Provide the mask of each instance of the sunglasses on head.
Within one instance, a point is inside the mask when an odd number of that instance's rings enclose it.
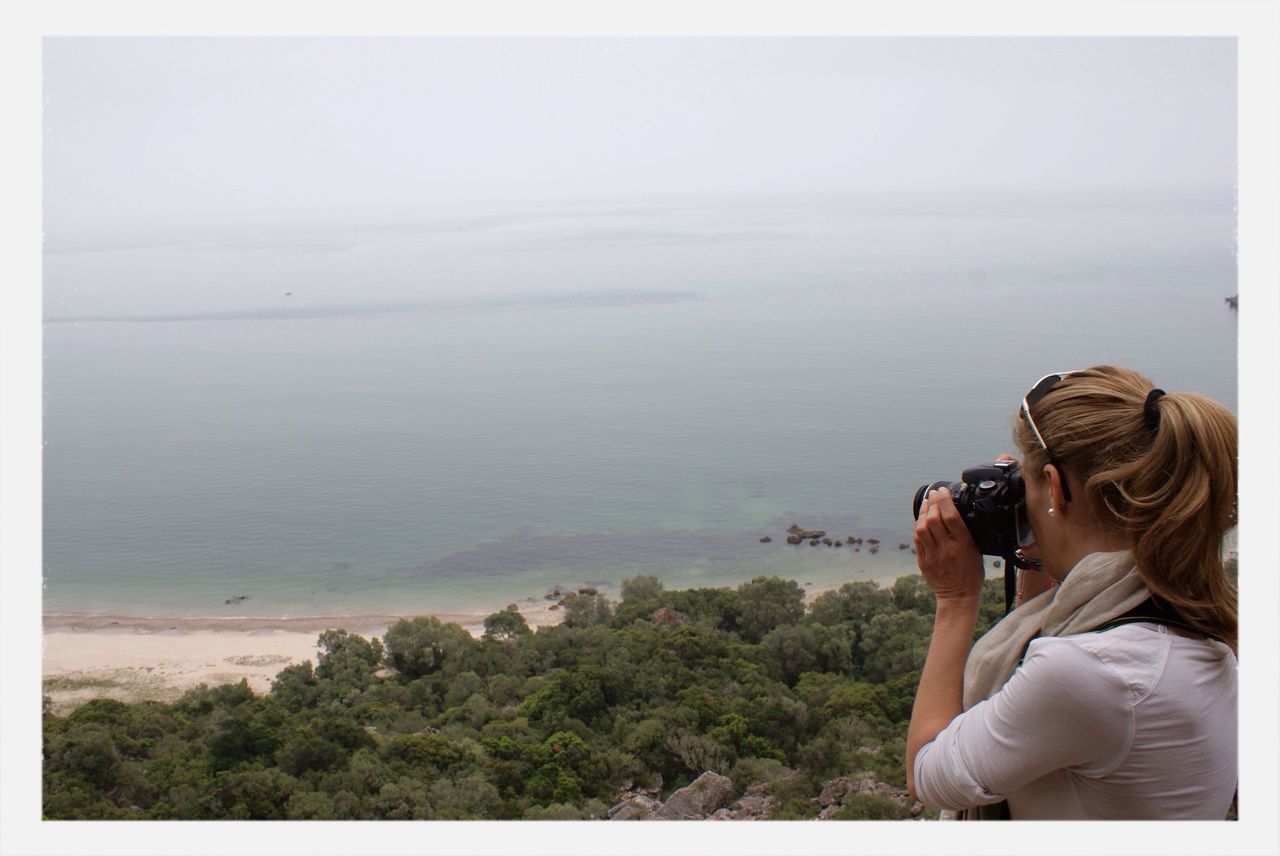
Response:
[[[1022,399],[1020,416],[1027,424],[1039,446],[1043,449],[1050,462],[1058,471],[1065,501],[1070,502],[1071,496],[1065,473],[1061,463],[1050,449],[1036,425],[1032,413],[1032,407],[1042,400],[1046,394],[1060,382],[1073,374],[1078,374],[1080,370],[1048,374],[1041,378]]]

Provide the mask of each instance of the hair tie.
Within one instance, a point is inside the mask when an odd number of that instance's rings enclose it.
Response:
[[[1156,406],[1157,401],[1166,394],[1164,390],[1159,388],[1155,388],[1150,391],[1145,400],[1143,407],[1143,415],[1146,426],[1152,433],[1158,432],[1161,420],[1161,415],[1159,410]]]

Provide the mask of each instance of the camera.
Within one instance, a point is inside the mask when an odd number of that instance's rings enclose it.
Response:
[[[937,481],[922,486],[916,491],[912,506],[913,516],[917,518],[925,496],[932,490],[947,486],[956,508],[982,554],[1010,558],[1034,541],[1026,512],[1025,489],[1019,465],[1015,461],[1001,460],[963,470],[960,482]]]

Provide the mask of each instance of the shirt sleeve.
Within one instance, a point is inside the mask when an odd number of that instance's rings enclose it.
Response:
[[[1115,670],[1090,651],[1064,637],[1034,640],[1022,665],[999,692],[962,713],[915,755],[914,779],[917,796],[925,804],[950,810],[998,802],[1031,782],[1055,770],[1069,769],[1083,776],[1098,777],[1113,771],[1122,763],[1132,743],[1134,731],[1133,697],[1129,686]]]

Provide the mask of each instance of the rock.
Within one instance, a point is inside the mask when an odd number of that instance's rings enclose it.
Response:
[[[837,547],[841,547],[844,543],[839,540],[836,540],[833,544],[833,546]]]
[[[711,771],[706,771],[688,785],[672,793],[657,811],[657,816],[666,819],[702,819],[725,805],[734,788],[729,778]]]
[[[653,819],[657,810],[661,808],[662,804],[650,797],[644,795],[636,794],[610,808],[607,813],[608,820],[642,820]]]
[[[578,589],[578,594],[593,596],[598,594],[598,590],[593,587],[587,586]]]
[[[909,545],[906,543],[899,543],[898,545],[898,549],[901,550],[905,550],[909,549]]]
[[[809,542],[811,546],[815,546],[819,544],[821,541],[817,538],[813,538],[813,539],[809,541]]]
[[[850,545],[857,543],[857,539],[853,536],[847,536],[846,543]]]
[[[510,612],[518,612],[519,608],[517,604],[513,603],[510,603],[505,607],[505,611]]]
[[[807,539],[820,538],[828,533],[823,530],[806,530],[793,523],[787,530],[791,534],[799,536],[802,539]]]
[[[820,793],[816,800],[819,805],[824,807],[831,806],[839,806],[847,793],[853,790],[858,790],[858,783],[846,777],[838,777],[827,782]]]
[[[826,782],[819,796],[811,801],[821,807],[818,819],[828,819],[842,808],[849,795],[853,793],[870,793],[888,798],[904,807],[908,806],[912,801],[907,791],[876,780],[872,773],[861,773],[856,778],[839,777]],[[916,817],[924,810],[922,805],[920,809],[911,815]]]
[[[877,546],[873,545],[869,547],[869,552],[873,554],[877,553],[879,548]]]
[[[765,535],[758,538],[759,543],[769,543],[772,541],[771,536]]]
[[[866,539],[868,544],[874,545],[878,545],[880,542],[878,538],[870,537]]]
[[[549,600],[557,600],[561,598],[562,594],[562,589],[558,586],[551,589],[544,595],[544,599]]]
[[[655,624],[674,625],[684,624],[687,619],[685,615],[675,610],[665,607],[661,607],[650,616],[650,621]]]
[[[912,805],[909,811],[910,817],[918,817],[922,814],[924,807],[922,803],[916,800]]]
[[[800,544],[803,540],[799,535],[795,534],[787,535],[786,541],[790,544]]]
[[[745,795],[728,808],[717,811],[716,816],[726,811],[727,819],[751,821],[756,820],[767,820],[771,818],[775,808],[775,801],[772,796],[760,794]]]
[[[560,605],[558,603],[556,604],[552,604],[549,608],[550,611],[555,611],[560,609]]]

